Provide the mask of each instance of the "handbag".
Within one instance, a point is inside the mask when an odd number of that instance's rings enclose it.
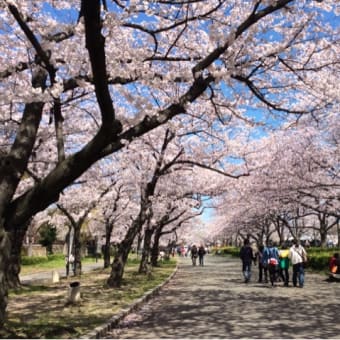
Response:
[[[307,255],[303,250],[302,254],[301,258],[302,256],[303,266],[306,268],[308,265],[308,259]]]
[[[304,253],[303,251],[302,256],[303,263],[307,263],[308,262],[308,258],[305,252]]]
[[[268,260],[268,264],[274,266],[278,265],[278,260],[275,258],[271,258]]]
[[[308,260],[308,259],[307,255],[305,251],[302,251],[302,253],[298,252],[297,253],[301,256],[302,260],[304,266],[307,266]]]

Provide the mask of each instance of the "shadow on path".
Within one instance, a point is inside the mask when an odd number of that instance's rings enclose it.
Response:
[[[239,259],[206,256],[206,267],[193,267],[188,258],[181,258],[179,269],[175,277],[161,290],[160,294],[146,304],[138,311],[127,316],[120,324],[118,328],[107,335],[108,338],[139,338],[148,339],[171,338],[201,338],[205,339],[220,338],[340,338],[340,283],[328,283],[323,276],[307,272],[305,285],[303,289],[283,286],[280,282],[273,288],[266,284],[257,284],[257,267],[253,267],[253,281],[247,284],[243,283]]]

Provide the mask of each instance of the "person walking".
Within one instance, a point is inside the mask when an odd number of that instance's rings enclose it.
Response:
[[[198,250],[195,244],[193,245],[192,245],[191,249],[191,253],[192,265],[195,266],[196,266],[197,259],[198,255]]]
[[[199,264],[201,266],[205,265],[204,264],[204,256],[206,253],[204,246],[201,244],[198,250]]]
[[[289,250],[286,245],[283,245],[281,250],[279,250],[279,266],[280,276],[282,279],[284,283],[284,286],[288,287],[289,285]]]
[[[247,283],[250,281],[251,277],[251,266],[253,259],[254,261],[253,251],[250,245],[249,239],[244,239],[244,244],[241,248],[240,253],[240,257],[242,261],[242,270],[244,278],[244,282]]]
[[[291,261],[293,269],[293,277],[292,275],[293,286],[296,287],[298,281],[300,289],[301,288],[303,288],[304,284],[305,275],[304,274],[304,262],[306,262],[307,258],[307,253],[303,246],[302,246],[298,240],[295,240],[293,246],[290,248],[289,253],[289,257]]]
[[[265,246],[261,245],[258,247],[258,251],[256,253],[255,257],[258,264],[258,282],[261,284],[264,276],[264,282],[267,283],[268,281],[268,275],[267,264],[265,263],[263,263],[263,255],[264,247]]]
[[[279,261],[279,253],[277,247],[270,241],[268,241],[267,247],[264,249],[263,254],[263,264],[267,264],[271,285],[273,287],[277,277]]]

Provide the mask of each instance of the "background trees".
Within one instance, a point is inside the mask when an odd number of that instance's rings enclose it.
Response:
[[[300,238],[303,234],[311,239],[319,239],[322,245],[326,245],[327,235],[339,222],[339,157],[340,153],[338,138],[333,126],[334,122],[331,117],[325,117],[320,127],[315,121],[302,119],[296,127],[273,133],[260,140],[255,140],[247,146],[257,151],[246,160],[251,170],[251,176],[240,180],[232,185],[233,189],[228,191],[222,199],[221,209],[231,203],[234,208],[232,213],[225,209],[223,211],[230,226],[235,225],[246,233],[250,232],[255,240],[265,242],[274,232],[276,237],[281,243],[289,237]],[[258,238],[256,233],[259,225],[262,235]],[[339,123],[334,123],[338,127]]]
[[[47,222],[40,227],[39,232],[39,237],[40,235],[39,243],[46,248],[50,255],[51,254],[53,253],[53,249],[52,246],[56,239],[57,234],[56,227],[52,225]]]

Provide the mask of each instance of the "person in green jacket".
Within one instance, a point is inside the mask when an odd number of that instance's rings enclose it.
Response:
[[[284,283],[284,286],[288,287],[289,283],[289,249],[284,245],[280,251],[279,252],[279,270],[280,276],[282,279]]]

